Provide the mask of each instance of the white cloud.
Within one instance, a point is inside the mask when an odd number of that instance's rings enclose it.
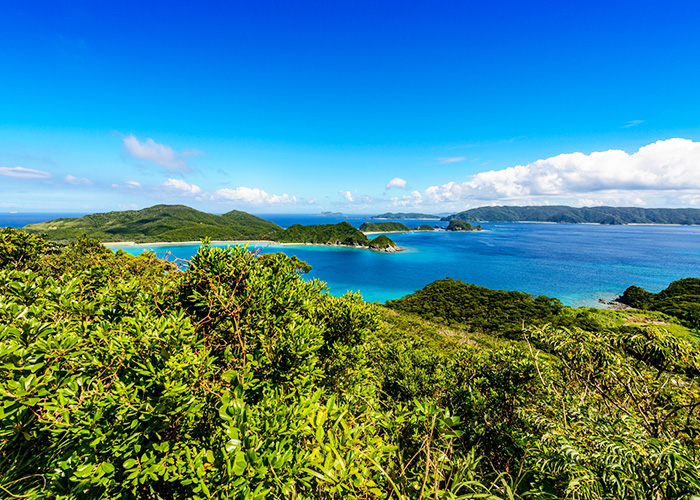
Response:
[[[472,202],[486,204],[493,201],[523,203],[542,203],[546,201],[576,198],[580,200],[590,199],[606,203],[622,203],[643,204],[649,197],[674,196],[678,192],[700,189],[700,144],[686,139],[675,138],[650,144],[631,154],[618,150],[594,152],[589,155],[581,153],[564,154],[523,165],[478,173],[467,182],[450,182],[441,186],[432,186],[425,190],[423,198],[432,203]]]
[[[630,120],[632,121],[628,121],[620,128],[629,128],[637,126],[642,124],[643,122],[644,124],[644,120]]]
[[[387,189],[393,188],[394,187],[404,189],[406,189],[407,183],[407,181],[403,179],[396,177],[389,181],[385,187]]]
[[[466,157],[461,156],[457,156],[455,157],[442,157],[436,158],[437,162],[441,164],[447,164],[452,163],[461,162],[466,160]]]
[[[215,191],[214,196],[218,198],[249,204],[259,205],[264,204],[290,204],[298,202],[296,196],[290,196],[286,193],[281,195],[270,194],[261,189],[255,188],[250,188],[242,186],[234,189],[226,188]]]
[[[414,189],[410,194],[404,195],[400,198],[396,197],[391,198],[392,204],[393,206],[400,207],[414,206],[422,204],[423,198],[420,192]]]
[[[124,185],[128,188],[135,189],[141,188],[142,185],[139,182],[135,181],[125,181]]]
[[[354,202],[354,198],[351,192],[349,191],[340,191],[340,194],[349,202]]]
[[[191,169],[182,158],[204,153],[198,150],[187,150],[180,152],[173,150],[170,146],[158,143],[148,137],[144,142],[140,142],[135,136],[130,135],[123,138],[123,141],[126,153],[131,157],[150,161],[159,165],[170,171],[188,171]]]
[[[183,180],[179,179],[173,179],[171,178],[163,183],[163,186],[188,194],[192,195],[196,195],[201,193],[201,188],[198,186],[193,184],[189,184]]]
[[[69,174],[64,177],[65,182],[76,185],[90,186],[93,185],[93,182],[86,178],[76,177],[72,175]]]
[[[0,167],[0,175],[9,177],[18,178],[48,178],[52,176],[49,172],[39,170],[20,167]]]

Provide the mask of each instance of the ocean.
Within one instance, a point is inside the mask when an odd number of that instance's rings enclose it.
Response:
[[[301,246],[248,245],[251,250],[262,252],[282,251],[306,261],[314,267],[306,278],[317,278],[327,283],[330,292],[338,295],[350,290],[360,292],[366,300],[382,302],[409,294],[435,280],[449,277],[493,289],[515,290],[558,298],[565,304],[575,306],[600,306],[598,299],[611,300],[623,293],[628,286],[637,285],[657,293],[674,280],[687,277],[700,277],[700,226],[633,225],[615,226],[578,224],[483,223],[484,231],[467,233],[447,232],[394,233],[387,235],[406,251],[391,254],[350,248]],[[286,227],[294,223],[311,224],[334,223],[345,220],[357,227],[368,219],[361,216],[331,217],[311,215],[277,215],[263,214],[262,217]],[[125,251],[135,254],[149,248],[158,253],[170,252],[178,258],[191,258],[199,245],[152,245],[126,246]],[[401,221],[412,227],[427,223],[444,226],[445,222],[429,221]],[[5,214],[1,214],[0,225],[7,225]]]

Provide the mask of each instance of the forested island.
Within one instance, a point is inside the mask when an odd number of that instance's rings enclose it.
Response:
[[[700,491],[700,344],[697,327],[685,312],[700,307],[698,280],[679,280],[657,295],[630,288],[622,295],[644,309],[610,310],[565,307],[555,298],[483,288],[447,278],[385,306],[364,302],[358,294],[331,297],[320,281],[301,278],[311,266],[282,254],[255,255],[240,247],[218,248],[205,243],[186,265],[160,260],[148,252],[133,256],[83,236],[66,245],[16,229],[0,229],[0,492],[7,498],[194,498],[503,499],[690,499]]]
[[[209,214],[181,205],[158,205],[141,210],[112,212],[88,215],[78,218],[65,218],[24,226],[25,231],[37,234],[45,234],[51,240],[62,242],[72,242],[82,235],[105,242],[130,242],[141,243],[198,241],[204,238],[225,241],[270,241],[284,243],[296,243],[361,247],[387,252],[398,251],[397,244],[388,238],[370,240],[363,233],[346,222],[336,224],[304,225],[297,224],[285,229],[271,222],[241,211],[233,211],[220,215]]]
[[[447,231],[468,231],[466,232],[475,231],[481,231],[482,227],[480,225],[474,226],[463,220],[454,219],[451,220],[446,228]]]
[[[394,213],[389,212],[370,217],[372,219],[390,219],[401,220],[408,219],[431,220],[440,220],[440,216],[432,214],[416,213]]]
[[[700,224],[700,209],[690,208],[680,208],[676,209],[662,208],[647,209],[636,207],[586,207],[580,208],[565,206],[494,206],[492,207],[482,207],[468,210],[442,218],[443,221],[464,220],[471,222],[535,222],[568,223],[625,224],[670,224],[691,225]]]
[[[279,231],[270,236],[271,240],[284,243],[303,243],[329,245],[336,245],[356,247],[366,247],[375,250],[392,252],[400,250],[394,241],[383,235],[370,239],[361,231],[355,228],[347,222],[342,222],[337,224],[313,225],[305,225],[295,224],[284,230]]]

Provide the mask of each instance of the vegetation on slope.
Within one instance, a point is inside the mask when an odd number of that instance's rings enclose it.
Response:
[[[393,222],[364,222],[359,228],[360,231],[365,232],[391,232],[410,231],[411,229],[403,223]]]
[[[435,230],[433,226],[425,224],[423,225],[421,225],[414,229],[417,231],[433,231]]]
[[[434,311],[446,305],[429,295],[413,304],[420,315],[430,311],[434,318],[453,317],[452,325],[365,303],[356,295],[330,297],[319,282],[300,279],[303,266],[281,254],[259,257],[240,248],[215,248],[205,244],[183,269],[145,254],[115,253],[84,237],[66,248],[13,229],[0,230],[0,491],[8,498],[129,498],[470,499],[689,499],[700,490],[698,349],[659,324],[628,325],[628,312],[611,311],[608,323],[588,311],[569,310],[548,299],[535,308],[537,298],[512,297],[531,313],[512,316],[495,310],[495,323],[475,333],[469,307],[487,324],[490,312],[473,301],[439,314]],[[488,296],[488,292],[449,286],[454,299]],[[541,324],[547,317],[568,316],[567,328]],[[496,323],[511,331],[512,340],[504,338]]]
[[[634,308],[658,311],[677,318],[685,325],[691,328],[700,329],[700,278],[687,278],[672,282],[667,288],[658,293],[651,293],[638,286],[630,286],[616,301]]]
[[[376,249],[388,249],[396,247],[396,244],[387,237],[381,239],[377,238],[373,240],[368,239],[367,236],[347,222],[343,222],[336,224],[305,225],[295,224],[286,229],[277,232],[270,236],[270,239],[281,242],[296,243],[304,243],[366,247]]]
[[[474,226],[463,220],[452,219],[449,223],[446,229],[448,231],[481,231],[482,229],[480,225]]]
[[[634,207],[588,207],[578,208],[566,206],[496,206],[492,207],[483,207],[467,210],[441,219],[450,220],[456,219],[474,222],[521,222],[525,221],[536,222],[579,223],[619,224],[700,224],[700,209],[687,208],[677,209],[660,208],[656,209],[649,209]]]
[[[244,212],[234,210],[222,215],[209,214],[181,205],[157,205],[143,210],[100,213],[73,219],[60,219],[24,226],[26,231],[38,234],[45,234],[54,241],[75,241],[82,233],[105,242],[123,241],[146,242],[175,241],[197,241],[206,237],[216,240],[255,240],[264,239],[281,228],[275,224]]]
[[[424,220],[435,219],[437,220],[441,218],[436,215],[431,214],[417,213],[392,213],[388,212],[390,213],[385,213],[370,217],[373,219],[393,219],[397,220],[412,219],[420,219]]]
[[[427,284],[424,288],[402,298],[388,301],[387,307],[399,311],[417,314],[425,319],[445,323],[452,326],[461,325],[471,331],[497,335],[515,335],[522,331],[523,325],[540,325],[559,322],[564,307],[559,300],[540,295],[536,296],[516,291],[493,290],[447,278]]]
[[[384,235],[380,235],[373,239],[369,241],[369,246],[371,249],[387,251],[394,251],[398,249],[398,247],[394,241]]]

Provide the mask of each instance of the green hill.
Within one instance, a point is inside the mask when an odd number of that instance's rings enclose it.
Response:
[[[372,216],[371,219],[394,219],[398,220],[409,219],[430,219],[439,220],[440,216],[432,214],[416,213],[383,213],[383,214]]]
[[[627,288],[622,296],[617,298],[616,302],[622,303],[634,308],[658,311],[677,318],[685,325],[692,328],[700,329],[700,278],[686,278],[672,282],[666,289],[658,293],[649,292],[638,286],[631,286]]]
[[[371,248],[377,250],[393,251],[397,247],[393,241],[385,237],[388,242],[383,239],[376,238],[371,240],[359,230],[355,228],[349,223],[344,221],[336,224],[305,225],[295,224],[286,229],[277,232],[270,236],[270,239],[276,241],[284,243],[303,243],[350,246]]]
[[[381,222],[377,223],[373,222],[364,222],[359,228],[360,231],[365,232],[393,232],[412,231],[409,227],[404,224],[396,222]]]
[[[671,209],[663,208],[649,209],[634,207],[609,207],[605,206],[580,208],[565,206],[496,206],[492,207],[483,207],[467,210],[441,219],[450,220],[456,219],[474,222],[540,222],[573,223],[624,224],[678,224],[689,225],[700,224],[700,209],[688,208]]]
[[[482,229],[480,225],[474,226],[463,220],[453,219],[449,223],[446,229],[448,231],[465,231],[469,232],[472,231],[481,231]]]
[[[130,241],[141,243],[150,242],[179,241],[196,241],[206,237],[216,240],[249,240],[268,239],[270,235],[281,229],[278,225],[242,211],[231,211],[222,215],[215,215],[203,212],[181,205],[158,205],[144,209],[132,211],[121,211],[93,214],[78,218],[63,218],[25,226],[25,230],[32,233],[44,233],[53,241],[74,241],[81,233],[105,242]]]

